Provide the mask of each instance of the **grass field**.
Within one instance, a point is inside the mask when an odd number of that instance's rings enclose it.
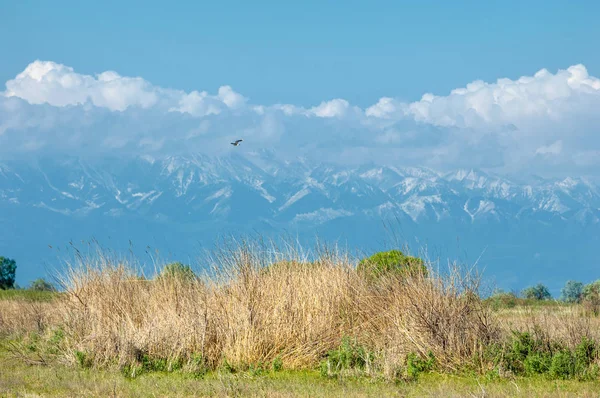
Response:
[[[600,318],[584,306],[511,299],[510,303],[481,299],[477,293],[478,278],[453,267],[447,274],[430,273],[363,275],[344,256],[325,256],[313,262],[262,258],[246,247],[223,254],[210,273],[201,277],[178,265],[152,279],[144,278],[131,264],[89,260],[68,271],[63,280],[66,291],[59,293],[16,291],[0,292],[0,396],[461,396],[557,396],[600,397]]]
[[[316,371],[291,371],[269,372],[259,375],[247,372],[240,374],[212,372],[199,379],[183,373],[155,372],[144,374],[134,379],[127,378],[117,371],[78,368],[55,363],[48,366],[30,365],[17,359],[5,349],[0,354],[0,396],[5,397],[159,397],[222,396],[303,397],[364,397],[368,396],[429,397],[516,397],[596,397],[600,396],[600,383],[568,380],[548,380],[543,377],[533,377],[491,380],[485,377],[470,375],[423,374],[416,382],[393,383],[365,378],[324,378]]]

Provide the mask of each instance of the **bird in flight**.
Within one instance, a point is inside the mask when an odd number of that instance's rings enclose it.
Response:
[[[236,146],[238,146],[243,140],[241,139],[239,139],[233,142],[231,142],[231,145]]]

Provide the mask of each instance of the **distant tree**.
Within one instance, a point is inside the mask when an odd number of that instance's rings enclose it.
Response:
[[[600,279],[593,282],[584,286],[582,293],[582,301],[585,307],[596,315],[600,314]]]
[[[542,300],[547,300],[552,298],[551,294],[546,286],[541,283],[533,287],[529,287],[523,290],[523,297],[527,299]]]
[[[198,278],[189,265],[185,265],[179,262],[174,262],[167,265],[163,268],[158,276],[159,279],[166,278],[173,278],[182,280],[187,281],[192,281]]]
[[[14,260],[0,256],[0,289],[4,290],[14,288],[16,272],[16,263]]]
[[[569,280],[561,290],[561,295],[560,299],[565,302],[570,303],[580,303],[583,297],[583,291],[584,285],[580,282],[572,280]]]
[[[388,273],[407,276],[413,274],[421,273],[427,276],[427,269],[422,259],[411,256],[407,256],[399,250],[392,250],[384,252],[378,252],[367,258],[362,259],[358,264],[357,271],[371,277],[377,277],[383,274]]]
[[[48,282],[41,278],[35,280],[30,284],[29,288],[30,290],[41,291],[56,291],[56,288],[49,282]]]
[[[582,298],[585,299],[589,300],[600,297],[600,280],[597,280],[584,286],[582,290]]]

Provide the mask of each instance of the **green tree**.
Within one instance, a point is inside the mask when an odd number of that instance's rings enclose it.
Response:
[[[561,295],[560,299],[568,303],[580,303],[582,299],[583,295],[583,291],[584,285],[580,282],[572,280],[569,280],[561,290]]]
[[[357,271],[371,277],[378,277],[383,274],[388,274],[390,273],[403,276],[415,275],[421,273],[427,276],[427,269],[422,259],[411,256],[407,256],[399,250],[393,250],[384,252],[378,252],[367,258],[362,259],[357,266]]]
[[[600,298],[600,280],[597,280],[584,286],[582,290],[582,298],[585,300],[591,300]]]
[[[593,282],[584,286],[582,292],[582,301],[584,305],[588,310],[597,315],[600,313],[600,279]]]
[[[541,283],[533,287],[529,287],[523,290],[523,294],[524,298],[528,299],[541,300],[547,300],[552,298],[551,294],[546,286]]]
[[[0,256],[0,289],[4,290],[14,288],[16,272],[16,264],[15,260],[3,257]]]
[[[161,271],[158,277],[159,279],[166,278],[172,278],[179,279],[185,281],[191,281],[197,279],[197,277],[189,265],[185,265],[179,262],[175,262],[166,265]]]
[[[30,284],[29,288],[30,290],[39,291],[56,291],[56,288],[51,283],[46,281],[42,278],[40,278],[35,280]]]

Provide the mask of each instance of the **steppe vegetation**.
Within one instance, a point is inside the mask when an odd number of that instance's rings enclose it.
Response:
[[[144,396],[150,388],[157,396],[228,395],[293,396],[297,395],[504,396],[566,396],[597,396],[600,386],[600,349],[599,284],[566,283],[560,300],[552,300],[544,286],[534,286],[520,295],[498,291],[487,297],[476,269],[452,264],[442,266],[397,250],[379,253],[358,261],[343,253],[325,248],[309,256],[291,248],[284,254],[265,244],[244,242],[214,253],[200,271],[181,263],[166,264],[152,277],[145,276],[139,263],[98,254],[70,263],[55,285],[39,280],[27,289],[0,290],[0,394],[76,395],[83,390],[86,396]]]

